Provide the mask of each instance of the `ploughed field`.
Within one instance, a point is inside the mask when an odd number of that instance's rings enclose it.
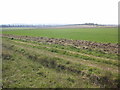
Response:
[[[118,57],[118,47],[117,40],[114,35],[118,35],[114,32],[118,31],[114,28],[107,28],[107,30],[113,30],[114,33],[107,33],[114,37],[112,40],[107,38],[107,39],[109,43],[108,43],[104,40],[107,43],[98,43],[103,41],[95,39],[92,41],[96,40],[99,42],[95,42],[80,40],[79,38],[80,34],[79,32],[78,34],[79,36],[74,38],[73,39],[75,40],[70,40],[72,34],[68,35],[72,31],[70,30],[67,35],[67,30],[69,30],[70,29],[66,29],[65,32],[62,37],[61,32],[59,36],[59,34],[60,30],[50,29],[50,31],[49,32],[48,29],[39,30],[33,29],[35,30],[3,30],[2,46],[3,72],[3,87],[6,88],[10,87],[12,88],[16,87],[17,88],[97,88],[102,87],[109,88],[118,87],[120,86],[119,81],[120,79],[118,73],[118,68],[119,64]],[[46,38],[47,32],[44,31],[48,31],[48,36]],[[40,34],[40,32],[42,33],[43,31],[44,35]],[[64,37],[66,35],[65,39],[60,39]],[[52,38],[52,32],[54,32]],[[78,31],[80,30],[76,29],[74,29]],[[98,36],[95,33],[96,37]],[[99,34],[98,37],[100,38]],[[92,30],[91,27],[90,30]],[[108,37],[108,35],[105,36]]]

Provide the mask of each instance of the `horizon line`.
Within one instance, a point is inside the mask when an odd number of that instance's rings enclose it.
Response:
[[[43,23],[35,24],[36,23],[31,24],[25,23],[12,23],[10,24],[0,24],[1,25],[80,25],[84,24],[88,25],[86,24],[91,25],[89,24],[98,25],[120,25],[118,24],[105,24],[93,23],[76,23],[70,24],[72,23],[68,24],[61,24],[63,23],[59,24],[58,23],[54,24],[50,23],[52,24]]]

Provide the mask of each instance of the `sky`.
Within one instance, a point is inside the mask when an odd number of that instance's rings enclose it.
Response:
[[[0,0],[0,12],[1,10],[0,19],[0,24],[77,24],[88,23],[107,24],[118,24],[118,4],[119,0]]]

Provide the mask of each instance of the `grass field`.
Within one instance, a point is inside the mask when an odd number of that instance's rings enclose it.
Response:
[[[11,30],[7,29],[3,29],[3,34],[10,34],[19,35],[36,36],[45,37],[60,38],[70,39],[77,40],[85,40],[98,42],[109,43],[117,43],[118,41],[118,29],[116,28],[82,28],[84,29],[80,28],[82,29],[30,29],[28,32],[28,29],[9,29]]]
[[[3,88],[118,88],[120,85],[120,81],[119,83],[120,78],[118,72],[118,66],[120,66],[120,62],[118,60],[118,54],[114,53],[107,53],[100,51],[100,48],[96,49],[88,48],[89,49],[82,48],[78,48],[74,46],[68,45],[56,44],[45,42],[35,41],[31,37],[31,40],[25,39],[24,38],[20,39],[16,38],[8,37],[3,36],[2,41],[2,68]],[[49,37],[60,38],[84,40],[87,40],[105,43],[109,42],[113,43],[117,43],[117,28],[87,28],[85,29],[33,29],[29,30],[23,29],[25,30],[18,29],[20,30],[12,29],[14,30],[9,29],[3,30],[3,34],[10,34],[24,36],[22,35],[32,36]]]

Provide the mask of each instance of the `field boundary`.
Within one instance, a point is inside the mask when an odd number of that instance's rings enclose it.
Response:
[[[24,36],[20,36],[7,34],[3,34],[3,37],[7,37],[12,39],[16,38],[14,39],[20,39],[34,41],[45,43],[48,42],[46,43],[53,44],[58,44],[67,46],[68,45],[73,46],[77,48],[87,49],[91,49],[101,51],[105,53],[109,53],[118,54],[118,47],[119,45],[118,44],[108,43],[98,43],[90,41],[80,40],[75,40],[61,39],[52,38],[42,37],[38,37]]]

